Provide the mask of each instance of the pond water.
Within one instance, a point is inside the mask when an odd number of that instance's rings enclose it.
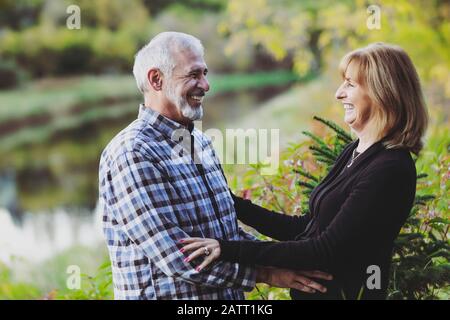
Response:
[[[74,245],[94,246],[103,240],[100,221],[101,214],[96,208],[97,203],[98,165],[100,153],[114,135],[136,118],[139,101],[129,101],[120,105],[127,111],[118,116],[89,121],[70,129],[56,130],[42,142],[19,145],[12,149],[0,162],[0,261],[8,263],[14,255],[35,262],[44,260],[61,251]],[[255,110],[258,105],[287,89],[287,86],[264,88],[224,94],[205,98],[202,129],[222,128]],[[98,106],[98,108],[108,108],[111,106]]]

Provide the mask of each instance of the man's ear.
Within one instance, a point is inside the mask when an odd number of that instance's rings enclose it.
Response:
[[[162,89],[162,75],[160,70],[158,69],[152,68],[154,69],[150,69],[147,74],[147,78],[151,87],[156,91],[161,91]]]

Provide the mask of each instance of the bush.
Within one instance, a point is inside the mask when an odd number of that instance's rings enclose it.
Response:
[[[36,299],[42,296],[41,290],[34,285],[26,283],[18,282],[14,281],[11,270],[5,265],[0,262],[0,300],[26,299]]]
[[[111,264],[109,259],[98,268],[97,273],[93,276],[82,274],[81,288],[77,290],[54,291],[52,298],[54,299],[77,300],[110,300],[114,298],[113,290],[112,277]]]
[[[450,133],[447,127],[436,127],[428,139],[426,148],[417,160],[416,165],[418,173],[417,192],[415,204],[407,221],[397,239],[394,251],[389,292],[389,299],[449,299],[449,283],[450,275],[448,235],[449,223],[448,215],[450,176],[449,172],[450,162],[450,156],[448,152],[450,147]]]
[[[5,89],[10,89],[18,86],[26,77],[26,73],[13,61],[11,61],[0,59],[0,90]]]
[[[130,72],[132,66],[134,55],[146,31],[145,29],[140,32],[124,29],[115,32],[105,29],[97,29],[83,28],[79,30],[70,30],[63,28],[33,27],[20,32],[6,32],[0,44],[0,51],[2,55],[28,71],[35,77],[60,75],[65,74],[79,74],[95,72],[122,71]]]
[[[60,54],[59,58],[59,62],[57,70],[58,74],[73,74],[84,73],[89,70],[90,62],[92,58],[92,49],[88,46],[84,44],[71,44],[63,49]]]

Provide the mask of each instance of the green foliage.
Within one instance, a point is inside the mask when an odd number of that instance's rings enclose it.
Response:
[[[76,74],[90,72],[130,71],[134,55],[137,50],[137,45],[146,35],[125,29],[115,32],[99,28],[95,29],[86,27],[79,30],[70,30],[66,28],[56,28],[49,26],[39,26],[29,28],[23,31],[6,31],[1,40],[0,47],[1,56],[15,60],[21,67],[26,69],[34,76]]]
[[[149,18],[147,11],[140,0],[124,1],[119,0],[107,1],[103,0],[95,1],[77,0],[75,1],[46,1],[43,6],[38,2],[26,6],[38,11],[39,23],[35,22],[26,28],[4,28],[0,36],[0,57],[14,60],[20,67],[25,69],[35,77],[51,75],[82,74],[89,72],[113,72],[130,71],[134,55],[140,45],[147,40],[151,20]],[[81,12],[80,29],[68,29],[65,22],[70,15],[65,11],[69,5],[79,5]],[[17,10],[7,4],[3,4],[6,10],[13,12]]]
[[[37,81],[26,86],[27,94],[23,95],[23,88],[2,92],[0,96],[0,105],[6,108],[0,108],[0,126],[8,127],[12,131],[0,132],[0,150],[10,150],[15,147],[29,143],[39,143],[48,140],[55,132],[79,127],[84,124],[107,119],[115,119],[135,113],[137,106],[140,101],[140,95],[132,76],[118,75],[114,76],[106,75],[97,77],[89,76],[76,77],[55,80],[49,79],[41,82]],[[207,96],[246,89],[285,85],[294,81],[305,81],[292,72],[279,71],[247,74],[213,75],[209,78],[212,90]],[[15,108],[9,108],[5,106],[15,106]]]
[[[10,269],[4,265],[0,263],[0,300],[28,299],[36,299],[42,296],[41,290],[34,285],[26,283],[18,282],[14,280]]]
[[[280,86],[292,83],[293,82],[298,82],[309,81],[311,77],[300,77],[296,74],[292,72],[284,70],[277,71],[248,73],[239,73],[223,75],[211,75],[209,78],[211,85],[211,90],[208,95],[219,93],[242,90],[243,89],[262,88],[266,86]]]
[[[290,298],[289,294],[287,290],[282,288],[277,288],[271,287],[265,284],[258,284],[256,289],[246,295],[246,299],[251,300],[290,300]]]
[[[0,60],[0,90],[12,88],[18,86],[25,78],[26,80],[27,75],[24,70],[18,67],[14,61],[10,61]]]
[[[170,8],[178,7],[185,12],[186,10],[212,13],[217,12],[223,10],[226,4],[226,0],[186,0],[182,1],[174,0],[143,0],[145,6],[149,9],[150,13],[155,15]]]
[[[449,283],[450,276],[449,253],[449,242],[448,235],[450,222],[448,212],[450,181],[449,128],[443,127],[435,128],[427,142],[427,147],[416,161],[416,167],[421,174],[418,175],[417,190],[415,204],[407,221],[397,239],[394,251],[389,292],[391,299],[448,299],[450,294]]]
[[[409,218],[396,241],[392,261],[390,284],[388,291],[388,299],[448,299],[450,274],[448,233],[449,229],[448,211],[450,178],[448,171],[450,160],[448,152],[450,145],[448,127],[437,127],[429,138],[427,146],[416,163],[419,172],[425,172],[418,175],[416,199]],[[333,134],[322,134],[324,137],[308,132],[303,133],[311,139],[291,146],[283,155],[283,163],[275,176],[259,176],[260,166],[253,166],[244,176],[243,182],[244,196],[250,198],[264,207],[292,214],[306,214],[308,210],[308,199],[312,190],[327,173],[345,146],[352,140],[348,133],[333,122],[317,117],[313,118],[332,130]],[[269,297],[284,299],[287,290],[266,288],[261,292],[254,290],[248,297],[252,299],[263,299]],[[429,175],[431,169],[433,176]]]
[[[21,29],[29,26],[33,24],[37,23],[41,11],[44,4],[45,0],[2,0],[0,3],[0,28],[9,27],[15,30]]]
[[[113,290],[112,277],[111,265],[109,259],[98,268],[97,273],[93,276],[85,274],[82,275],[81,288],[77,290],[65,290],[61,292],[55,292],[54,299],[77,300],[110,300],[114,298]]]
[[[336,66],[337,60],[345,53],[373,42],[382,41],[399,45],[407,51],[416,65],[421,78],[427,81],[433,79],[433,85],[442,88],[446,96],[450,96],[450,77],[448,72],[450,52],[448,40],[450,36],[449,1],[403,0],[385,0],[375,3],[381,11],[380,29],[369,29],[366,24],[371,18],[368,9],[370,2],[358,0],[335,1],[329,0],[316,1],[312,0],[299,1],[295,0],[229,0],[225,16],[219,27],[220,32],[230,38],[225,52],[231,53],[239,52],[250,43],[262,47],[275,59],[279,61],[288,57],[292,58],[294,70],[300,74],[323,71],[328,66]]]
[[[13,257],[7,266],[0,262],[0,299],[43,299],[47,300],[62,299],[91,299],[100,300],[113,298],[113,293],[110,261],[104,243],[100,243],[93,248],[81,246],[73,246],[61,252],[42,262],[31,262],[19,257]],[[67,273],[67,267],[75,264],[82,271],[79,289],[69,289],[68,284],[70,277],[78,275]]]

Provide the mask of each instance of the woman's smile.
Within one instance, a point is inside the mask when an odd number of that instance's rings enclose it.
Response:
[[[347,103],[343,103],[344,109],[345,110],[344,121],[349,124],[353,123],[356,119],[356,112],[355,107],[353,104]]]

